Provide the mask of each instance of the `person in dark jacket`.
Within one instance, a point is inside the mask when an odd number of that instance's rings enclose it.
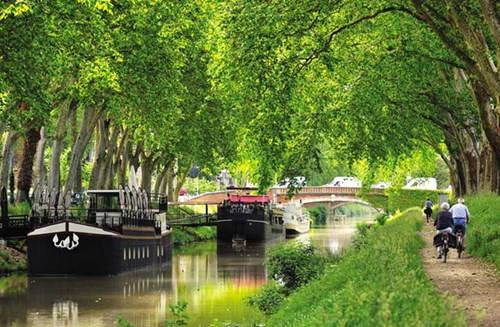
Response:
[[[452,215],[449,211],[449,203],[445,202],[441,204],[440,210],[437,215],[437,219],[435,220],[434,225],[436,228],[436,236],[442,233],[447,232],[451,234],[453,231],[454,223]],[[441,246],[437,246],[438,255],[438,259],[440,259],[442,255]]]

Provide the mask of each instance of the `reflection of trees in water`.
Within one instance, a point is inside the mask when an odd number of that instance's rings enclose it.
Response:
[[[372,207],[360,204],[354,203],[350,203],[352,204],[347,204],[340,207],[334,209],[332,213],[331,211],[328,218],[332,218],[334,219],[339,217],[350,220],[370,220],[374,219],[378,211]]]

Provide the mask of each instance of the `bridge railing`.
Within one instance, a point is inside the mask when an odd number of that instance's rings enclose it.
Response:
[[[355,194],[362,189],[358,187],[350,187],[322,186],[324,187],[318,186],[311,186],[307,187],[304,187],[298,190],[297,194]],[[275,188],[271,190],[274,192],[272,193],[280,195],[283,194],[287,194],[288,190],[287,188]]]

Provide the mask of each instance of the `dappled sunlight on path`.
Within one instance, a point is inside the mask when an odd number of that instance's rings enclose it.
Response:
[[[422,251],[422,258],[425,269],[429,277],[439,290],[456,298],[465,311],[469,325],[474,326],[499,326],[500,322],[500,281],[494,267],[479,260],[472,257],[466,252],[462,259],[458,259],[456,249],[451,249],[447,264],[437,259],[436,250],[432,244],[432,239],[435,231],[431,225],[424,225],[422,235],[425,241],[425,246]]]

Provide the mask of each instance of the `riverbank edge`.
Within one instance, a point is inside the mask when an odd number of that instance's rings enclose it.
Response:
[[[271,315],[266,321],[266,326],[322,326],[326,323],[336,325],[377,326],[404,325],[410,322],[414,325],[447,325],[464,326],[463,312],[437,291],[425,273],[420,255],[424,242],[418,233],[423,224],[421,210],[416,207],[405,211],[389,220],[385,225],[372,228],[361,241],[360,245],[347,250],[342,259],[321,278],[303,287],[286,299],[275,314]]]
[[[14,273],[23,272],[27,271],[27,261],[26,254],[19,251],[11,247],[4,245],[0,245],[0,277],[6,275]]]
[[[217,234],[216,227],[212,226],[204,226],[200,227],[174,227],[172,231],[173,239],[173,246],[176,248],[184,246],[194,242],[198,242],[212,240],[216,239]]]

